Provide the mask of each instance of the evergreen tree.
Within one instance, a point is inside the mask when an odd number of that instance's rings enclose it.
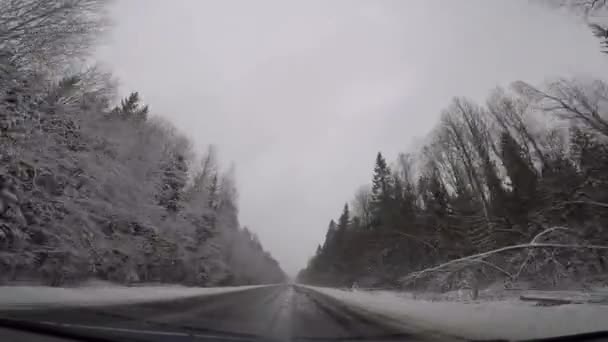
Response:
[[[183,196],[187,178],[187,165],[184,157],[180,154],[174,154],[162,168],[163,172],[163,180],[161,186],[161,193],[159,196],[159,204],[165,208],[169,212],[174,214],[179,211],[182,206]]]
[[[590,181],[594,180],[597,184],[599,182],[603,183],[608,182],[608,172],[604,169],[608,163],[608,143],[603,139],[589,131],[585,131],[577,127],[572,127],[570,135],[570,150],[574,161],[583,175]]]
[[[592,23],[589,25],[592,31],[593,35],[599,39],[603,53],[608,53],[608,27],[600,25],[596,23]]]
[[[140,97],[138,92],[132,92],[128,97],[122,100],[120,106],[115,107],[112,112],[114,114],[123,119],[128,120],[130,119],[138,121],[146,121],[148,116],[149,108],[147,105],[142,106],[140,102]]]
[[[391,201],[393,192],[393,181],[390,168],[388,166],[386,161],[380,152],[378,152],[376,160],[372,182],[372,197],[371,201],[372,227],[379,227],[386,224],[385,220],[391,205]]]
[[[347,257],[345,254],[347,250],[347,238],[350,232],[349,230],[351,222],[350,221],[350,211],[348,205],[349,204],[345,204],[342,212],[338,220],[336,227],[336,232],[334,238],[334,252],[333,259],[334,269],[342,275],[344,273],[347,261]]]
[[[237,232],[234,240],[246,240],[241,255],[244,266],[227,265],[224,256],[229,244],[208,233],[216,233],[208,227],[239,230],[233,187],[218,186],[217,174],[212,180],[206,173],[216,173],[213,167],[204,167],[190,191],[197,196],[184,196],[189,155],[188,144],[167,120],[148,120],[148,107],[142,104],[138,92],[131,93],[114,108],[110,108],[116,89],[109,74],[90,69],[75,75],[61,73],[67,69],[78,68],[99,32],[105,27],[107,7],[105,0],[25,0],[21,1],[1,1],[0,34],[3,38],[0,57],[0,149],[2,156],[0,171],[0,281],[27,279],[58,286],[95,278],[121,283],[148,281],[204,286],[213,285],[237,285],[241,278],[251,276],[249,283],[281,282],[284,276],[278,264],[260,245]],[[214,166],[212,152],[204,165]]]
[[[211,179],[208,189],[208,194],[207,207],[203,215],[203,226],[198,229],[206,232],[208,231],[215,232],[216,226],[217,217],[218,201],[218,178],[217,174],[214,174]]]
[[[350,224],[350,211],[347,202],[344,206],[342,213],[339,218],[338,220],[337,229],[338,232],[342,232],[347,230],[349,228]]]
[[[331,250],[331,247],[334,243],[334,238],[336,234],[337,230],[337,226],[334,220],[332,219],[329,224],[328,227],[323,248],[323,250],[327,252]]]

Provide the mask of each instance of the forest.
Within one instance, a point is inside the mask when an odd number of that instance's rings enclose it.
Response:
[[[282,282],[285,276],[278,263],[262,246],[255,234],[241,225],[238,219],[238,195],[233,167],[224,168],[219,164],[216,149],[211,145],[205,153],[195,151],[190,140],[143,103],[137,91],[120,100],[116,80],[111,73],[91,63],[91,56],[95,46],[110,26],[107,12],[108,0],[21,0],[0,2],[0,283],[31,281],[54,286],[75,284],[90,279],[99,279],[124,284],[159,282],[203,286],[238,285]]]
[[[525,283],[538,288],[563,288],[568,286],[605,283],[608,278],[608,84],[599,78],[582,77],[554,78],[540,86],[520,81],[491,90],[485,102],[479,103],[465,97],[455,97],[440,114],[439,122],[426,138],[422,147],[402,154],[390,164],[380,152],[376,156],[370,185],[362,186],[336,219],[329,222],[325,239],[298,277],[299,281],[324,286],[421,289],[435,291],[471,289],[475,295],[479,289],[501,281],[506,288]],[[587,12],[605,9],[606,3],[602,1],[572,2]],[[589,26],[605,47],[608,31],[604,26],[594,23]]]

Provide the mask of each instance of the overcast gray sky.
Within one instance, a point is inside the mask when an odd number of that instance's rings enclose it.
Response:
[[[201,152],[209,142],[217,145],[223,162],[236,162],[239,187],[241,223],[257,232],[264,246],[276,257],[287,272],[295,275],[323,240],[329,219],[336,217],[359,185],[369,182],[376,152],[381,151],[391,160],[423,138],[437,121],[440,110],[457,94],[481,100],[494,86],[520,79],[538,83],[550,76],[578,73],[605,76],[608,56],[599,54],[599,44],[580,21],[573,17],[529,6],[528,1],[448,0],[441,1],[377,0],[215,0],[117,0],[113,10],[116,26],[106,46],[101,49],[99,57],[113,68],[122,83],[122,91],[139,90],[154,113],[168,118],[194,141],[196,148]]]

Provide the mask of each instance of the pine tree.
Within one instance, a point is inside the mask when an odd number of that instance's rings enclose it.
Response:
[[[338,271],[342,274],[345,269],[345,265],[347,261],[347,258],[345,254],[347,249],[347,237],[349,233],[350,221],[350,211],[348,205],[349,204],[345,204],[342,212],[338,220],[336,228],[336,232],[334,238],[333,250],[334,249],[333,261],[336,271]]]
[[[219,189],[218,184],[218,178],[217,174],[214,174],[208,187],[208,196],[207,207],[203,215],[203,220],[204,226],[200,228],[201,230],[215,232],[217,218],[218,200],[218,193]]]
[[[115,107],[112,111],[112,113],[123,119],[127,120],[132,119],[138,121],[146,121],[148,116],[149,108],[147,105],[142,106],[140,103],[140,97],[138,92],[132,92],[128,97],[122,100],[120,106]]]
[[[608,53],[608,27],[600,25],[596,23],[592,23],[589,25],[591,29],[594,36],[600,40],[601,48],[603,53]]]
[[[348,229],[350,225],[350,211],[347,202],[344,206],[343,211],[339,218],[337,226],[337,231],[339,232],[344,231]]]
[[[372,182],[372,198],[371,203],[372,227],[378,227],[385,224],[384,220],[387,213],[390,209],[393,190],[393,181],[390,169],[380,151],[377,155]]]
[[[217,158],[214,145],[210,145],[207,152],[202,159],[200,163],[200,168],[193,178],[191,186],[188,189],[185,195],[188,201],[194,202],[200,206],[199,210],[203,209],[207,203],[209,186],[211,182],[212,177],[217,174],[218,171]],[[202,201],[205,204],[200,205]]]
[[[211,180],[207,190],[209,195],[208,198],[207,207],[209,210],[213,210],[217,209],[218,199],[219,186],[218,183],[218,177],[217,173],[214,173],[211,178]]]
[[[187,164],[184,157],[180,154],[177,154],[172,156],[162,168],[163,172],[163,181],[161,185],[161,193],[159,196],[159,204],[165,208],[169,213],[175,213],[179,211],[181,207],[181,202],[183,199],[183,195],[187,177]]]
[[[574,193],[570,193],[572,201],[603,203],[608,203],[608,142],[597,134],[596,134],[575,127],[571,129],[570,146],[571,156],[579,172],[581,178],[581,182]],[[566,208],[573,218],[582,224],[592,217],[599,222],[608,222],[608,213],[605,208],[600,206],[580,205],[573,205]],[[608,235],[605,228],[600,224],[589,230],[588,234],[600,240]]]
[[[571,155],[582,173],[588,181],[595,180],[595,183],[608,181],[608,173],[605,172],[605,168],[608,163],[608,144],[597,136],[592,133],[573,126],[570,136],[570,145]]]
[[[329,223],[323,248],[324,251],[330,251],[334,243],[334,238],[337,231],[337,226],[334,220],[332,219]]]

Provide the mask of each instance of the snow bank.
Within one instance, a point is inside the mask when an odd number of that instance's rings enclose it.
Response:
[[[414,300],[396,292],[382,291],[367,292],[363,291],[352,291],[306,286],[309,288],[332,297],[357,310],[373,313],[384,317],[388,321],[421,330],[429,330],[453,336],[471,339],[524,339],[549,337],[604,330],[608,330],[608,305],[579,304],[544,307],[535,306],[530,303],[513,300],[472,303],[440,302],[433,302],[422,300]]]
[[[0,310],[13,309],[25,309],[47,307],[82,306],[89,306],[133,303],[166,300],[195,296],[219,294],[245,290],[263,286],[213,287],[208,288],[173,286],[153,286],[131,287],[108,285],[93,286],[74,288],[63,288],[39,286],[0,286]]]

